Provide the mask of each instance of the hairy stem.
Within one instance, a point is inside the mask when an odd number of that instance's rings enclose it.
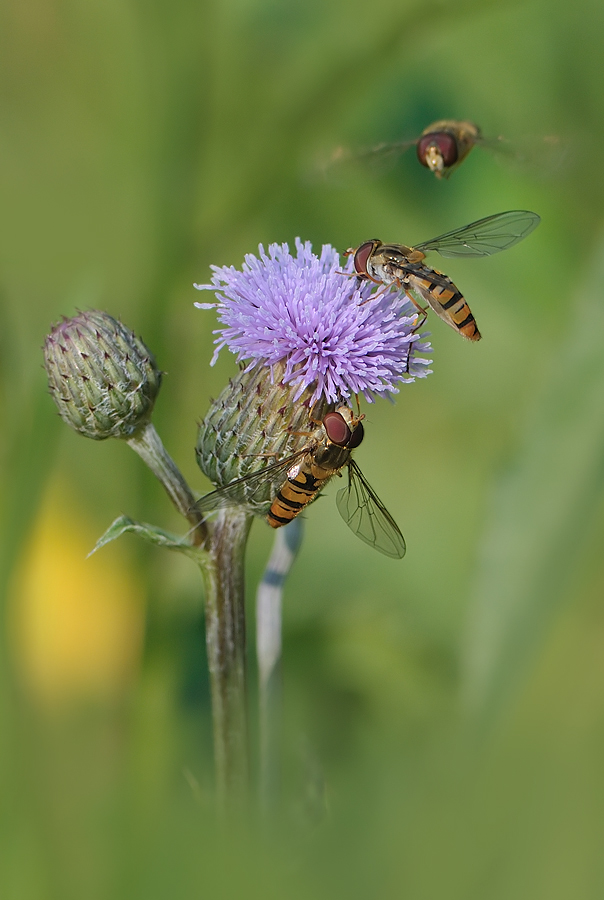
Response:
[[[191,545],[199,549],[194,553],[203,576],[206,590],[206,637],[211,686],[217,796],[219,810],[223,816],[245,807],[248,791],[249,771],[246,703],[244,573],[245,548],[252,518],[249,514],[233,509],[220,510],[211,530],[206,524],[189,487],[167,451],[153,425],[149,423],[127,441],[161,482],[176,508],[192,524]]]
[[[193,545],[201,546],[207,538],[207,528],[202,515],[196,506],[196,502],[188,485],[174,462],[166,450],[153,424],[149,423],[126,441],[143,460],[163,485],[176,509],[187,519],[193,528],[191,540]]]
[[[246,707],[244,564],[245,548],[252,518],[249,514],[237,509],[224,509],[219,512],[209,538],[210,563],[202,568],[206,589],[206,639],[211,686],[217,795],[219,809],[224,816],[246,807],[249,779],[248,738]]]

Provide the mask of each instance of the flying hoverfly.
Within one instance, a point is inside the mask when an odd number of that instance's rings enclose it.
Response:
[[[351,162],[365,162],[375,168],[397,158],[409,149],[415,147],[418,160],[423,166],[430,169],[438,179],[448,178],[452,171],[462,162],[477,143],[487,145],[496,144],[499,139],[494,141],[483,137],[479,127],[470,121],[446,120],[437,121],[425,128],[419,136],[413,139],[394,142],[382,143],[365,150],[352,151],[344,147],[337,147],[321,167],[325,173],[339,169],[344,165]]]
[[[404,556],[406,548],[404,538],[395,522],[364,477],[359,467],[351,457],[351,453],[363,441],[364,431],[360,417],[356,417],[348,406],[339,406],[336,411],[327,412],[322,421],[310,432],[306,446],[286,458],[236,480],[202,497],[196,504],[200,511],[207,512],[224,506],[237,505],[246,506],[255,512],[262,509],[270,526],[276,529],[290,522],[312,502],[331,478],[347,467],[347,484],[337,493],[336,502],[339,513],[347,524],[358,537],[385,555],[399,559]]]
[[[428,313],[412,294],[417,294],[451,327],[469,340],[478,341],[481,336],[473,315],[464,297],[448,276],[425,265],[423,261],[428,252],[435,251],[446,257],[484,257],[512,247],[533,231],[541,220],[536,213],[523,210],[512,210],[484,218],[412,247],[398,244],[384,244],[378,239],[368,240],[355,249],[349,249],[345,255],[354,257],[354,273],[358,278],[386,286],[394,285],[408,295],[420,312],[423,318],[417,327],[421,327]]]
[[[540,173],[551,173],[560,167],[567,150],[563,141],[557,135],[529,136],[512,143],[501,136],[485,137],[476,123],[466,120],[443,119],[432,123],[413,139],[393,142],[385,142],[365,150],[353,151],[339,146],[321,166],[323,173],[337,171],[347,164],[363,163],[370,169],[379,170],[414,146],[418,161],[439,179],[447,179],[456,168],[461,164],[476,145],[503,155],[511,161]]]
[[[417,158],[421,165],[429,169],[439,179],[448,178],[467,156],[476,144],[491,144],[495,142],[483,138],[480,128],[471,121],[461,121],[445,119],[436,121],[423,130],[420,136],[414,140],[382,145],[373,149],[374,155],[400,155],[412,146],[416,147]]]

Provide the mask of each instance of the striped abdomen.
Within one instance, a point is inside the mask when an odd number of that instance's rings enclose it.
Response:
[[[411,287],[415,289],[430,306],[444,321],[469,340],[476,341],[481,338],[475,319],[466,301],[461,293],[447,276],[426,266],[416,264],[405,268],[405,279]]]
[[[304,460],[295,476],[287,478],[274,499],[267,515],[267,521],[275,529],[288,523],[294,518],[313,500],[331,475],[326,473],[326,477],[321,478],[313,475],[311,462]]]

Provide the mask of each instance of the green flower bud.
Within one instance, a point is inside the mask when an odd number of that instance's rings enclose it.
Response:
[[[196,450],[197,461],[200,468],[216,487],[224,487],[236,479],[258,471],[294,453],[305,446],[308,440],[308,433],[331,407],[323,403],[310,406],[312,387],[305,390],[301,397],[294,399],[299,386],[281,383],[285,366],[277,364],[271,368],[261,363],[248,372],[240,372],[213,402],[199,429]],[[268,479],[264,494],[255,488],[253,505],[258,516],[266,513],[274,494],[272,482]],[[242,488],[242,498],[249,502],[245,488]]]
[[[54,326],[44,345],[45,367],[48,375],[50,392],[64,421],[81,434],[96,440],[102,440],[110,437],[129,438],[149,421],[155,400],[161,384],[161,374],[152,355],[143,342],[131,331],[107,313],[93,310],[62,321]]]

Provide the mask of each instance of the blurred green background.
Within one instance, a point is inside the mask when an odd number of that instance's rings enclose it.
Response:
[[[600,898],[604,891],[604,552],[604,182],[604,8],[601,3],[376,0],[372,3],[303,0],[7,0],[0,7],[0,362],[2,415],[2,677],[0,695],[0,891],[7,900],[138,898],[470,898],[496,900]],[[484,337],[471,346],[431,316],[434,375],[366,411],[366,439],[356,458],[408,538],[408,556],[399,564],[356,541],[338,517],[332,490],[308,512],[305,544],[287,585],[284,630],[283,812],[274,832],[218,842],[213,815],[210,718],[199,577],[191,563],[125,538],[87,561],[85,555],[108,524],[121,512],[173,529],[181,528],[161,489],[124,444],[83,440],[59,421],[46,389],[40,347],[51,323],[79,308],[103,307],[142,335],[167,373],[153,421],[196,492],[209,489],[194,463],[195,425],[235,368],[226,352],[210,370],[214,313],[195,311],[192,283],[208,281],[210,263],[237,265],[261,243],[302,238],[346,248],[370,237],[414,243],[486,215],[512,208],[534,209],[544,221],[527,242],[492,259],[441,263],[466,294]],[[409,155],[377,179],[359,170],[331,184],[313,176],[313,159],[339,145],[364,145],[410,136],[443,115],[470,119],[526,149],[545,135],[558,135],[566,152],[560,166],[533,156],[512,166],[477,148],[448,183],[439,183]],[[268,528],[257,522],[248,548],[250,634],[254,591],[272,542]],[[250,641],[251,709],[256,692]]]

